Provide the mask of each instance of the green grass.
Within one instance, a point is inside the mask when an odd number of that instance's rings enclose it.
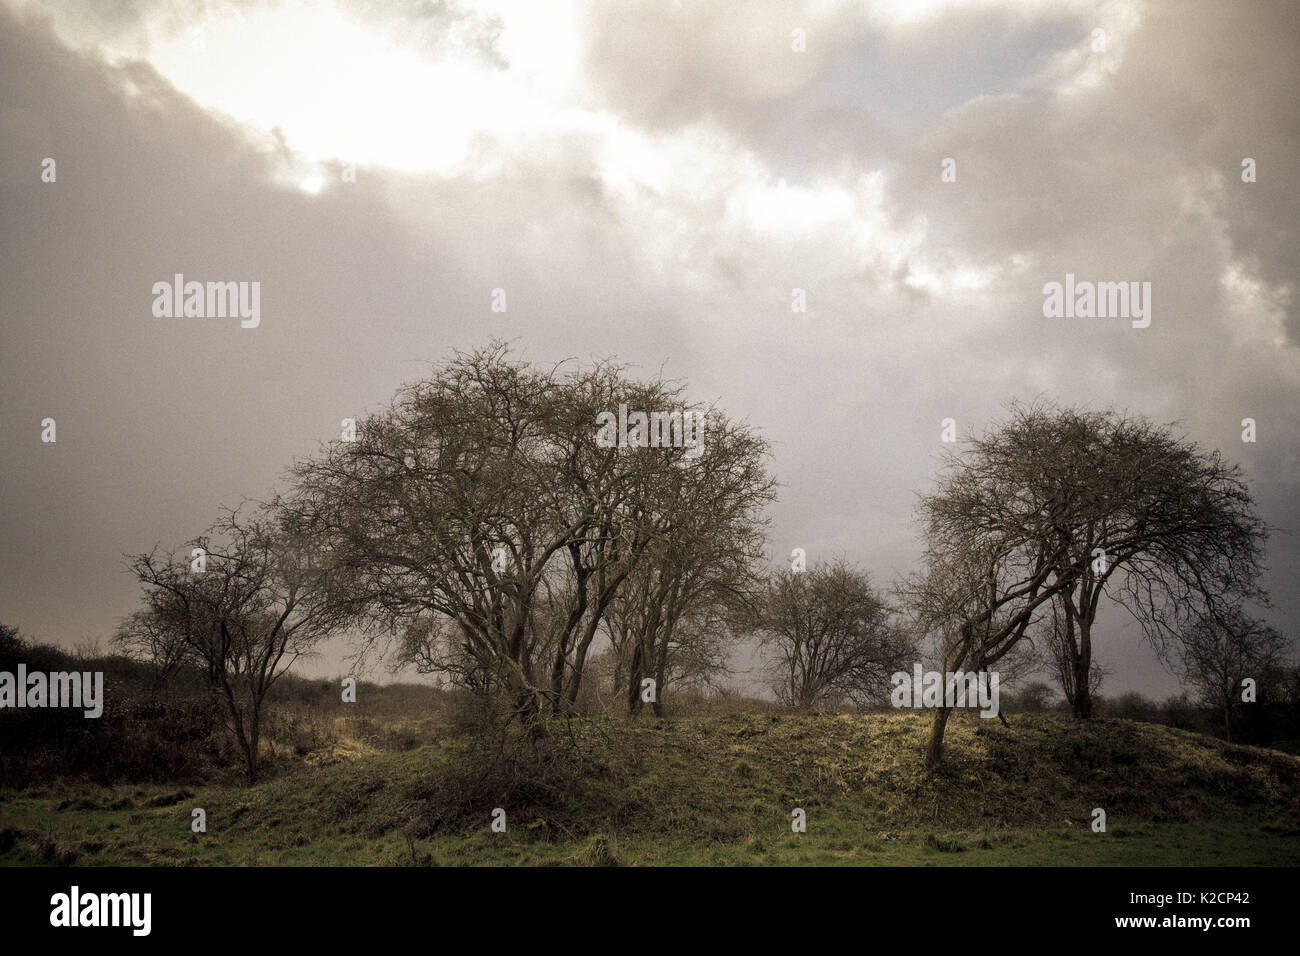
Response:
[[[1238,746],[1158,725],[1122,720],[1077,721],[1051,716],[1015,716],[1011,728],[973,718],[951,722],[946,767],[936,776],[923,772],[920,750],[929,724],[921,714],[746,715],[624,722],[608,719],[580,720],[556,734],[574,740],[560,761],[553,790],[528,777],[510,799],[478,786],[468,741],[450,735],[398,753],[355,752],[345,759],[297,761],[255,787],[223,785],[97,788],[79,784],[0,793],[0,865],[812,865],[1300,865],[1300,758],[1270,750]],[[488,820],[495,805],[507,809],[507,833],[491,833]],[[807,833],[791,833],[791,811],[798,806],[807,813]],[[193,807],[207,810],[207,833],[189,830]],[[1106,810],[1108,831],[1095,834],[1090,826],[1094,806]]]

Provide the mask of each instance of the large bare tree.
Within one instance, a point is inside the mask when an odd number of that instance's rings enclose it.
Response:
[[[577,698],[588,655],[616,593],[649,552],[682,532],[679,487],[710,471],[702,464],[713,454],[712,423],[707,423],[693,448],[679,425],[688,408],[680,386],[660,380],[635,381],[623,367],[603,360],[583,369],[569,363],[543,368],[512,359],[507,345],[496,343],[471,353],[458,353],[423,380],[403,388],[390,405],[359,423],[355,441],[337,441],[294,468],[294,489],[279,502],[285,513],[328,543],[331,560],[350,575],[346,605],[376,639],[414,627],[417,648],[421,630],[455,624],[458,667],[471,669],[479,686],[502,690],[518,715],[533,727],[543,715],[565,713]],[[678,439],[636,428],[613,444],[601,440],[601,416],[622,410],[676,416]]]
[[[1072,522],[1053,529],[1053,541],[1064,549],[1056,572],[1067,584],[1059,599],[1066,612],[1065,644],[1073,663],[1074,713],[1081,718],[1091,716],[1092,632],[1104,594],[1129,611],[1155,649],[1163,655],[1199,612],[1222,613],[1242,598],[1265,599],[1257,584],[1266,530],[1239,467],[1225,462],[1217,451],[1203,451],[1168,427],[1113,412],[1096,413],[1040,407],[1015,409],[1010,440],[1002,442],[1002,454],[1013,457],[1024,448],[1045,448],[1061,462],[1044,483],[1044,491],[1073,498]]]
[[[949,457],[935,489],[921,498],[920,512],[927,540],[925,569],[909,586],[915,608],[942,645],[946,670],[986,668],[1022,640],[1045,603],[1056,600],[1065,613],[1077,717],[1091,716],[1092,632],[1103,593],[1127,609],[1160,654],[1202,610],[1227,607],[1243,599],[1267,600],[1257,585],[1265,530],[1238,467],[1180,437],[1173,428],[1115,412],[1088,412],[1043,403],[1011,404],[1009,418]],[[939,759],[947,710],[937,710],[926,760],[933,766]]]

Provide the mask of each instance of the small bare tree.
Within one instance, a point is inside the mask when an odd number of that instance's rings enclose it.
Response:
[[[753,621],[762,645],[771,656],[769,667],[773,690],[781,702],[804,710],[848,700],[861,704],[887,699],[891,674],[909,668],[916,657],[916,646],[871,584],[867,574],[840,561],[799,572],[784,569],[772,575],[765,593],[760,597]]]
[[[121,622],[112,639],[112,645],[128,657],[147,663],[150,667],[154,694],[161,694],[165,691],[169,680],[184,663],[189,652],[183,630],[178,629],[173,621],[153,608],[134,612]]]
[[[1264,674],[1280,661],[1288,643],[1281,633],[1261,621],[1243,613],[1240,608],[1234,608],[1222,615],[1205,614],[1198,618],[1183,632],[1174,652],[1176,667],[1182,680],[1193,688],[1205,703],[1218,709],[1223,718],[1226,740],[1232,740],[1232,717],[1235,707],[1241,702],[1244,682],[1249,678],[1259,682]]]
[[[960,511],[940,507],[931,514],[929,526],[932,542],[925,555],[924,568],[898,587],[910,610],[916,633],[927,636],[937,648],[941,672],[979,672],[1024,657],[1022,644],[1039,608],[1054,597],[1062,585],[1052,577],[1054,552],[1024,537],[1022,529],[1052,519],[1034,510],[1012,511],[1002,519],[1006,524],[982,527],[959,520]],[[943,738],[951,710],[943,705],[935,709],[925,758],[927,767],[934,768],[941,761]],[[923,509],[943,502],[923,501]]]
[[[144,588],[146,606],[140,617],[154,634],[161,635],[169,654],[179,653],[206,668],[210,683],[223,702],[227,728],[240,748],[249,781],[258,777],[262,720],[268,691],[296,660],[338,626],[342,618],[329,598],[330,576],[310,543],[296,538],[264,510],[247,519],[234,510],[175,554],[153,552],[133,557],[130,568]]]

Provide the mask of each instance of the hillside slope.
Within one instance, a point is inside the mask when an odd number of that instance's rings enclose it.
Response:
[[[961,718],[950,725],[947,766],[935,777],[923,773],[920,754],[928,723],[923,714],[902,714],[746,715],[641,721],[582,720],[554,731],[563,743],[537,756],[524,740],[511,742],[512,760],[487,762],[467,738],[451,736],[398,754],[315,754],[299,767],[252,788],[200,787],[195,792],[147,788],[29,790],[0,794],[0,863],[554,863],[1089,863],[1300,863],[1300,758],[1144,723],[1104,719],[1081,723],[1054,716],[1016,716],[1009,729],[994,721]],[[190,832],[191,809],[206,810],[207,833]],[[506,810],[507,832],[491,832],[491,813]],[[807,832],[790,830],[795,807],[806,812]],[[1095,807],[1106,811],[1106,832],[1091,829]]]

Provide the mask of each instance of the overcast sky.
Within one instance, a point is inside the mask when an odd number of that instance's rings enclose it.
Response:
[[[781,498],[772,511],[774,555],[847,556],[886,584],[912,567],[920,548],[911,508],[937,470],[942,419],[982,430],[1013,397],[1127,409],[1167,422],[1245,466],[1272,534],[1268,554],[1275,623],[1294,635],[1300,599],[1296,495],[1300,456],[1300,190],[1300,9],[1293,3],[672,2],[293,2],[0,0],[0,542],[0,620],[60,645],[108,636],[139,599],[121,554],[180,544],[241,498],[269,496],[289,463],[384,401],[433,360],[504,336],[531,360],[610,356],[687,381],[690,392],[758,425],[773,444]],[[152,286],[179,273],[189,280],[260,281],[261,325],[243,329],[238,318],[155,318]],[[1152,283],[1151,326],[1137,329],[1125,318],[1045,318],[1043,285],[1077,279]],[[1111,691],[1171,692],[1175,685],[1113,607],[1102,612],[1096,642]],[[342,647],[335,645],[307,672],[337,674]],[[42,443],[42,419],[57,420],[57,443]],[[1257,442],[1242,443],[1245,417],[1257,420]],[[792,312],[793,289],[805,290],[807,312]],[[1256,182],[1242,182],[1242,159],[1254,159]],[[496,288],[506,290],[506,312],[491,311]]]

